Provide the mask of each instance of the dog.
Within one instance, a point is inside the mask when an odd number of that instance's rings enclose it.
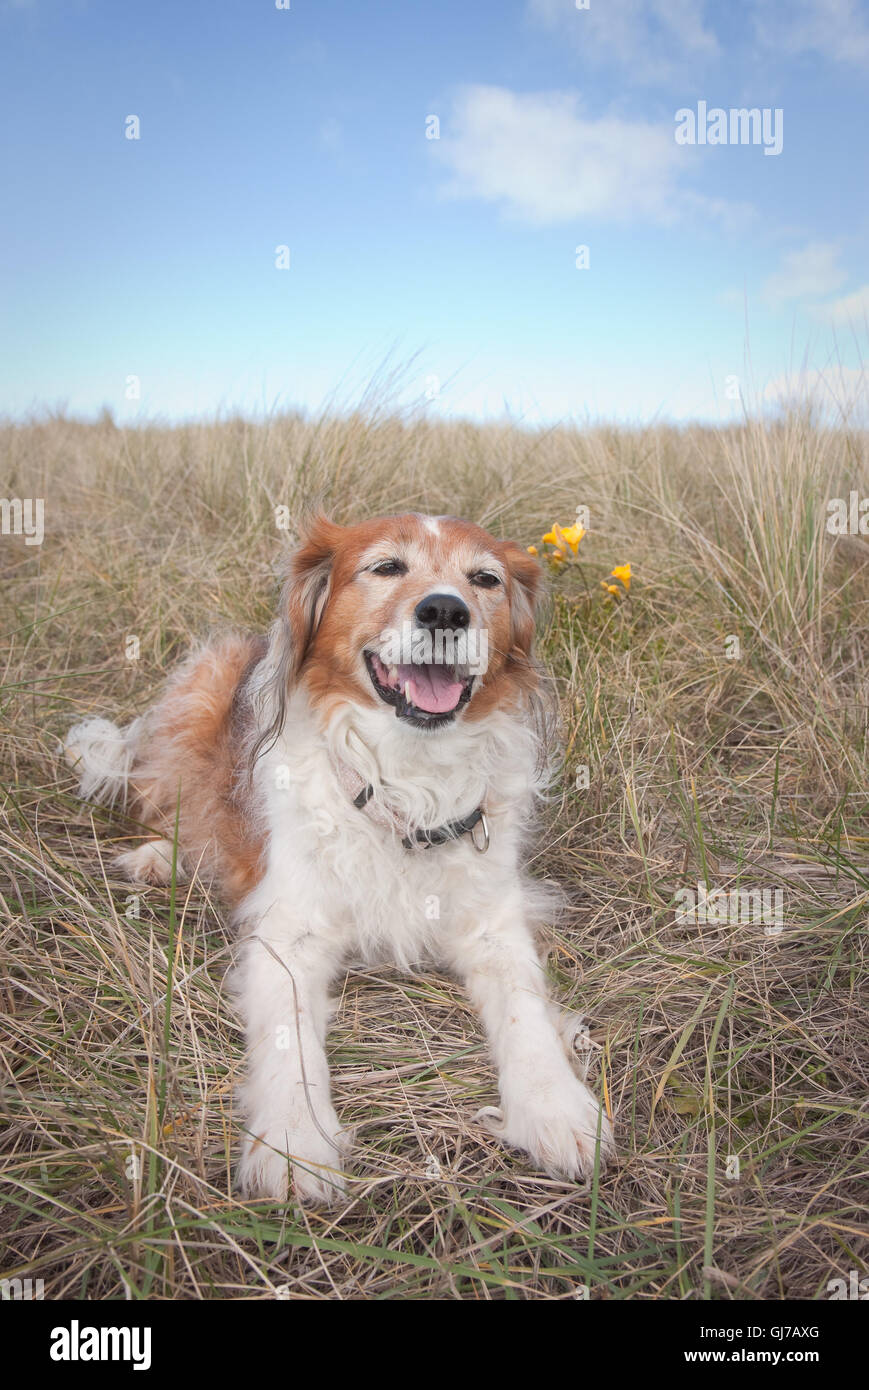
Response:
[[[483,1022],[499,1078],[500,1104],[479,1112],[481,1121],[550,1176],[585,1179],[612,1152],[612,1126],[569,1060],[572,1038],[549,999],[535,935],[556,907],[552,887],[530,878],[523,863],[547,774],[545,689],[532,650],[543,572],[530,553],[464,520],[408,514],[342,526],[319,514],[309,521],[289,565],[277,618],[266,637],[226,634],[195,650],[177,670],[156,706],[123,730],[103,719],[88,719],[69,730],[64,751],[80,777],[79,795],[108,804],[120,801],[154,836],[117,861],[129,878],[154,884],[194,873],[216,882],[232,908],[241,938],[233,985],[246,1029],[249,1068],[241,1093],[246,1126],[237,1184],[247,1197],[320,1203],[341,1200],[349,1142],[333,1107],[325,1049],[330,983],[351,961],[391,961],[408,971],[426,961],[449,970],[463,983]]]

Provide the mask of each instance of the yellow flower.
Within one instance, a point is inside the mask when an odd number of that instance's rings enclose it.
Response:
[[[534,545],[529,545],[527,548],[527,552],[533,556],[537,557],[539,554],[537,547]]]
[[[563,554],[567,548],[567,543],[560,527],[555,522],[551,531],[543,536],[542,540],[544,544],[548,543],[553,545]]]
[[[542,537],[542,544],[554,546],[554,550],[544,552],[544,557],[552,567],[556,568],[562,565],[568,557],[568,552],[575,556],[586,530],[576,523],[566,528],[560,527],[557,523],[553,523],[552,529]],[[537,554],[537,547],[527,547],[530,552]]]
[[[559,530],[560,534],[570,547],[573,553],[577,553],[578,547],[585,534],[585,529],[576,524],[566,528],[554,528]]]
[[[629,592],[631,580],[631,564],[627,564],[615,566],[608,578],[620,581],[618,585],[612,584],[605,580],[601,580],[601,585],[610,596],[622,598]]]
[[[621,581],[626,591],[630,591],[631,575],[631,566],[629,563],[615,566],[611,572],[611,577],[615,578]]]

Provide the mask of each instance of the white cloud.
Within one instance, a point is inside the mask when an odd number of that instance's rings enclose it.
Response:
[[[865,285],[856,291],[822,306],[823,316],[834,323],[847,325],[852,324],[856,325],[869,320],[869,285]]]
[[[764,282],[761,295],[772,308],[802,301],[815,319],[833,324],[856,325],[869,321],[869,285],[865,285],[850,293],[831,300],[825,297],[842,286],[848,276],[839,263],[840,248],[837,243],[815,242],[783,256],[779,270]]]
[[[766,280],[762,288],[763,297],[772,305],[779,306],[789,301],[822,296],[840,287],[846,279],[846,273],[838,264],[839,248],[835,243],[813,242],[798,250],[789,252],[783,257],[780,269]]]
[[[590,118],[581,113],[577,97],[569,93],[519,94],[500,87],[476,86],[464,89],[456,104],[449,130],[433,147],[453,177],[443,190],[445,196],[477,198],[500,205],[514,216],[538,224],[597,219],[626,220],[638,217],[669,224],[685,213],[701,210],[705,216],[722,217],[732,211],[724,202],[707,200],[680,190],[676,179],[685,167],[685,150],[676,145],[671,127],[611,117]]]
[[[533,20],[554,31],[573,46],[583,60],[594,66],[613,63],[631,71],[632,77],[642,81],[659,81],[667,78],[690,61],[695,67],[699,60],[716,57],[720,47],[714,33],[705,23],[706,0],[592,0],[589,9],[577,9],[575,0],[528,0],[528,12]]]
[[[817,53],[833,61],[860,66],[869,66],[869,20],[861,0],[754,0],[755,13],[754,19],[757,36],[779,55],[796,56],[808,53]]]
[[[807,368],[771,379],[764,389],[763,398],[766,403],[783,410],[800,409],[810,406],[822,420],[837,424],[845,420],[854,425],[866,425],[869,421],[869,377],[865,368],[851,368],[838,365],[822,370]]]

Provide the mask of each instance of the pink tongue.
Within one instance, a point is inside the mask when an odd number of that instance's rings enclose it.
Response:
[[[462,693],[462,684],[451,679],[449,671],[437,665],[401,665],[397,667],[399,688],[408,695],[414,705],[427,712],[441,713],[453,710],[458,703]]]

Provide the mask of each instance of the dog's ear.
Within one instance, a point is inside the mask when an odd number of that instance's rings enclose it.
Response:
[[[303,523],[301,545],[291,559],[289,576],[282,598],[283,616],[290,629],[293,676],[301,668],[323,616],[329,598],[333,561],[345,528],[334,523],[322,513],[317,513]]]
[[[510,577],[511,627],[511,657],[520,661],[529,661],[535,632],[536,612],[542,589],[542,570],[536,559],[513,542],[507,542],[503,548],[502,555]]]
[[[262,703],[260,712],[264,722],[262,730],[252,747],[249,764],[251,772],[258,757],[274,745],[284,726],[290,693],[295,684],[321,620],[329,598],[333,561],[344,530],[321,513],[316,513],[302,523],[300,545],[291,557],[287,579],[283,588],[277,620],[272,624],[267,651],[263,662],[257,696]]]

